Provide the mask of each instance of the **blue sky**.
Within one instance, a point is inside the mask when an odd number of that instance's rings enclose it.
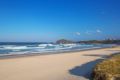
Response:
[[[0,0],[0,41],[8,41],[12,42],[21,41],[19,42],[30,41],[34,42],[38,41],[42,42],[51,41],[55,41],[62,38],[78,41],[81,40],[101,39],[105,39],[110,37],[116,39],[120,38],[120,0]]]

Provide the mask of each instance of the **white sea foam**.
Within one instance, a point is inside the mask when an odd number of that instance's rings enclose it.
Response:
[[[39,44],[39,46],[38,44],[39,48],[44,48],[48,45],[46,44]]]
[[[27,46],[4,46],[3,49],[8,49],[15,50],[18,49],[16,50],[23,49],[27,49]]]
[[[0,54],[1,52],[0,56],[3,55],[12,55],[17,54],[15,55],[20,54],[26,54],[35,53],[39,53],[54,52],[61,52],[68,51],[83,50],[92,49],[106,47],[113,46],[111,45],[101,45],[97,44],[99,45],[95,45],[89,44],[90,45],[86,44],[39,44],[37,45],[30,45],[32,46],[24,45],[25,46],[17,45],[0,45]]]
[[[62,44],[65,46],[76,46],[78,44]]]
[[[47,46],[56,46],[53,44],[47,44]]]

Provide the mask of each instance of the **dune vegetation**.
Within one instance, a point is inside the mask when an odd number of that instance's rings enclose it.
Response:
[[[105,60],[100,63],[97,64],[94,69],[92,74],[93,80],[120,80],[120,53],[119,53],[115,55],[112,55],[109,59]]]

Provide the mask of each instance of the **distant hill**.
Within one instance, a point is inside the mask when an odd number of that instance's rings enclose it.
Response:
[[[56,43],[59,44],[66,44],[75,43],[73,41],[64,39],[59,39],[61,40],[57,40]]]
[[[81,43],[92,44],[90,43],[97,44],[120,44],[120,40],[112,40],[109,39],[105,40],[95,40],[83,41],[79,41],[76,43]]]
[[[67,44],[74,43],[78,43],[91,44],[120,44],[120,40],[114,40],[110,39],[102,40],[95,40],[81,41],[75,42],[75,41],[64,39],[59,39],[61,40],[57,40],[56,43],[59,44]]]

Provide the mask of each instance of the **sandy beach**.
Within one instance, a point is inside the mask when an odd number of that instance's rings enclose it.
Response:
[[[89,80],[90,74],[92,70],[92,69],[95,65],[96,64],[107,57],[108,55],[113,54],[117,52],[120,52],[120,47],[115,47],[117,48],[109,48],[103,49],[91,50],[78,52],[74,52],[61,54],[41,55],[37,56],[32,56],[16,58],[0,59],[0,80]]]

